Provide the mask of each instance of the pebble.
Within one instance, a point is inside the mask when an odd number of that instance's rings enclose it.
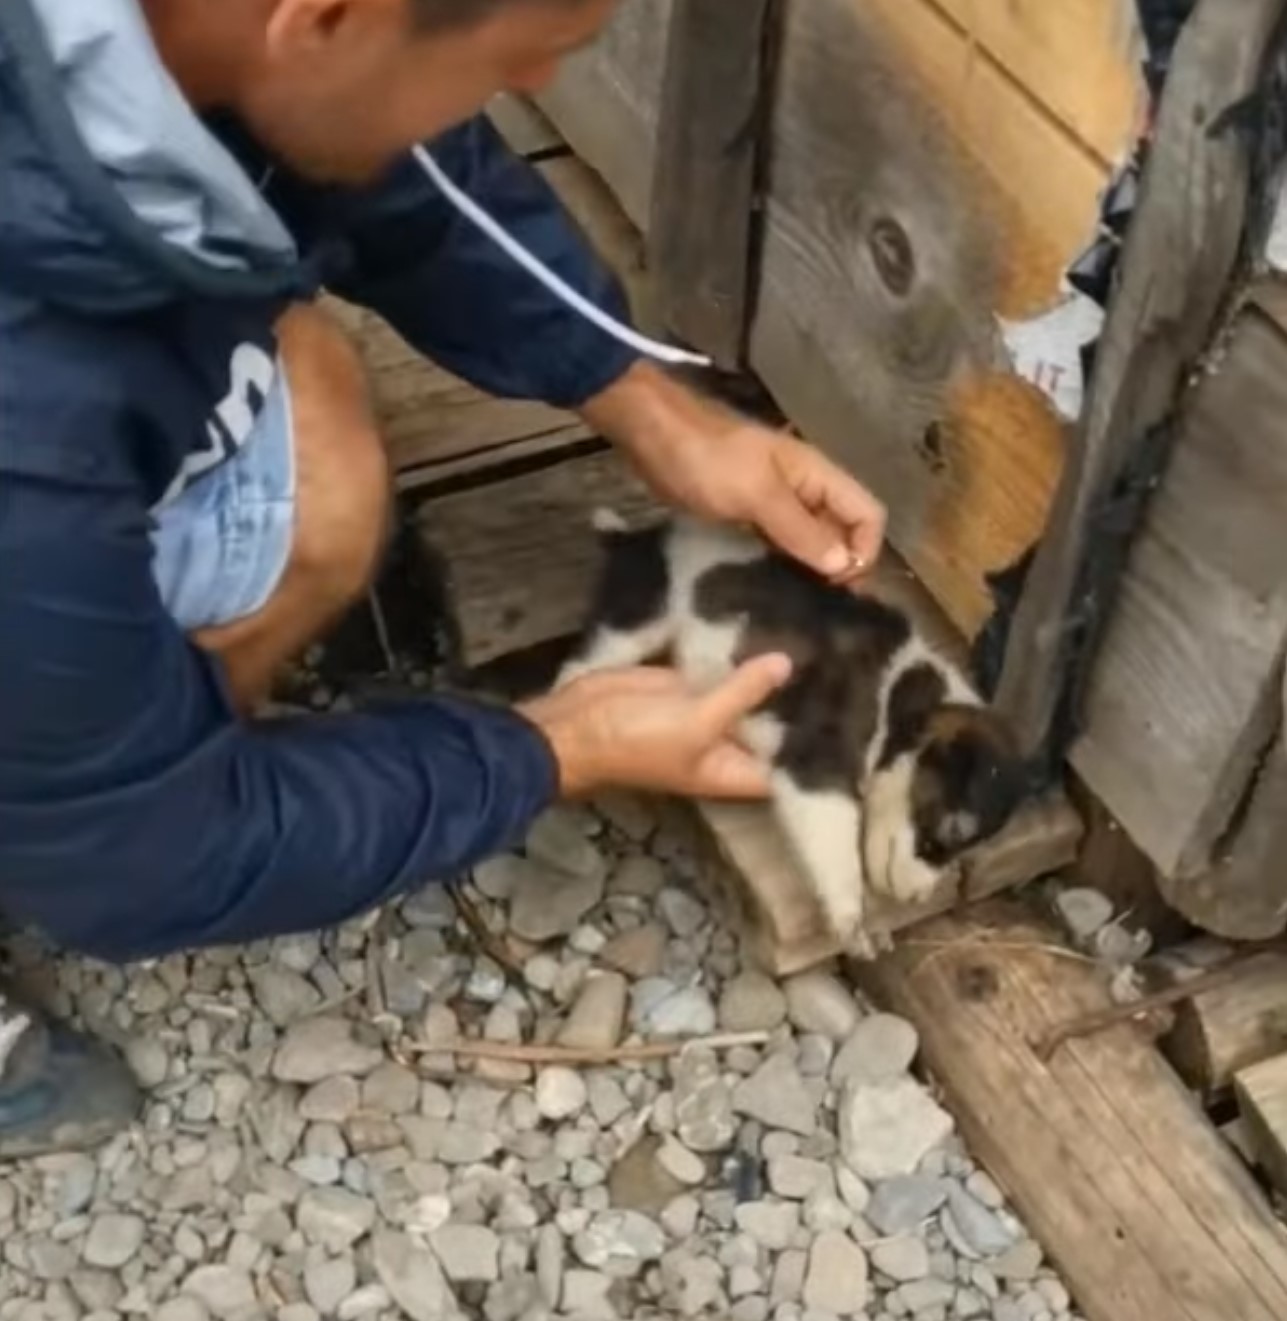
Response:
[[[768,1185],[776,1196],[802,1201],[817,1191],[829,1191],[834,1183],[831,1167],[820,1161],[810,1160],[794,1155],[784,1155],[769,1160],[767,1167]]]
[[[784,1022],[786,1017],[786,999],[779,987],[767,975],[749,969],[726,983],[719,1001],[718,1012],[719,1025],[722,1031],[737,1033],[775,1030]]]
[[[883,1240],[870,1248],[870,1259],[873,1267],[896,1283],[915,1281],[925,1278],[930,1272],[929,1252],[925,1244],[921,1239],[908,1235]]]
[[[914,1173],[923,1157],[947,1139],[954,1129],[953,1121],[921,1085],[908,1076],[886,1083],[846,1083],[838,1109],[839,1140],[843,1158],[856,1175],[869,1181]]]
[[[517,889],[510,910],[509,929],[522,939],[539,944],[570,934],[600,901],[603,893],[603,877],[594,875],[562,875],[552,872],[542,872]]]
[[[1032,1239],[1025,1239],[1013,1245],[988,1264],[990,1272],[1002,1280],[1022,1282],[1034,1279],[1040,1270],[1043,1257],[1042,1248]]]
[[[562,1286],[562,1312],[566,1315],[593,1321],[603,1318],[614,1318],[618,1316],[617,1310],[610,1300],[609,1294],[614,1284],[613,1277],[597,1271],[569,1269],[564,1276]]]
[[[726,1150],[733,1142],[737,1129],[732,1093],[721,1073],[716,1055],[706,1051],[692,1050],[680,1056],[674,1066],[674,1110],[676,1131],[683,1144],[697,1153],[713,1153]]]
[[[762,1246],[772,1251],[783,1251],[791,1246],[801,1226],[801,1207],[793,1202],[761,1201],[744,1203],[736,1207],[735,1222],[739,1228]]]
[[[250,1276],[247,1272],[228,1265],[206,1265],[197,1268],[188,1275],[182,1286],[183,1292],[190,1295],[206,1307],[211,1315],[221,1321],[237,1321],[239,1315],[255,1305],[257,1299]]]
[[[977,1255],[986,1258],[996,1257],[1010,1248],[1015,1244],[1015,1235],[1002,1221],[998,1215],[980,1202],[957,1183],[951,1181],[948,1186],[947,1206],[943,1214],[950,1217],[954,1226]]]
[[[588,975],[557,1039],[560,1045],[589,1050],[610,1050],[619,1044],[624,1027],[629,991],[627,979],[617,971]]]
[[[155,1321],[209,1321],[211,1313],[204,1303],[197,1298],[180,1296],[169,1300],[158,1307],[155,1313]],[[107,1321],[107,1317],[115,1318],[118,1314],[103,1308],[105,1315],[102,1321]]]
[[[1036,1281],[1035,1289],[1051,1313],[1061,1315],[1068,1312],[1071,1307],[1071,1300],[1068,1290],[1060,1280],[1047,1276]]]
[[[956,1296],[956,1287],[947,1281],[934,1278],[927,1278],[900,1285],[889,1297],[896,1299],[905,1311],[917,1316],[922,1315],[935,1308],[948,1308]]]
[[[707,921],[707,911],[704,905],[686,891],[673,887],[667,887],[657,896],[657,908],[672,933],[681,940],[688,940],[697,934]]]
[[[589,1106],[596,1123],[602,1128],[610,1128],[631,1109],[630,1103],[620,1083],[607,1071],[597,1071],[589,1075],[587,1086]]]
[[[654,857],[634,853],[625,859],[613,875],[610,888],[613,894],[649,900],[657,898],[666,883],[666,874],[661,864]]]
[[[603,853],[589,836],[595,825],[593,817],[574,808],[561,804],[548,809],[531,826],[525,842],[527,857],[566,875],[582,879],[593,879],[601,885],[606,875],[607,865]],[[521,898],[521,890],[513,898]]]
[[[553,1066],[542,1069],[537,1078],[535,1096],[537,1107],[542,1117],[550,1121],[559,1122],[572,1118],[584,1108],[588,1100],[588,1089],[583,1077],[575,1070],[560,1066]]]
[[[702,988],[695,986],[678,987],[662,978],[650,978],[635,984],[633,988],[631,1014],[634,1027],[648,1036],[660,1038],[700,1037],[713,1033],[717,1024],[716,1010],[709,994]]]
[[[475,865],[471,872],[471,878],[475,887],[487,898],[497,902],[506,902],[528,885],[539,883],[541,872],[525,859],[513,854],[501,854]]]
[[[321,1003],[322,997],[315,985],[298,972],[280,965],[268,964],[252,972],[250,979],[256,1002],[270,1020],[278,1027],[285,1027],[315,1010]]]
[[[476,1282],[491,1282],[500,1278],[499,1256],[500,1252],[500,1239],[492,1230],[483,1226],[464,1224],[446,1224],[433,1234],[431,1242],[447,1277],[453,1283]]]
[[[654,1135],[646,1135],[633,1144],[613,1166],[608,1178],[609,1195],[612,1207],[653,1215],[657,1214],[684,1190],[684,1185],[667,1170],[657,1158],[664,1139]]]
[[[667,941],[666,931],[659,923],[647,923],[610,939],[598,953],[598,963],[637,980],[658,976],[663,966]]]
[[[696,1197],[686,1194],[675,1198],[667,1204],[658,1217],[659,1222],[671,1238],[680,1241],[687,1240],[696,1232],[701,1210],[700,1204]]]
[[[1109,923],[1114,915],[1114,908],[1111,900],[1101,892],[1089,887],[1069,887],[1057,894],[1054,901],[1056,911],[1074,941],[1084,946],[1090,942],[1098,931]]]
[[[703,1160],[675,1139],[664,1139],[657,1152],[656,1159],[663,1169],[681,1185],[694,1186],[703,1182],[706,1176],[706,1166]]]
[[[541,1226],[536,1236],[535,1257],[536,1275],[543,1302],[549,1310],[554,1311],[559,1308],[562,1295],[565,1264],[565,1240],[557,1225],[548,1223]]]
[[[868,1265],[865,1253],[845,1234],[829,1230],[816,1236],[809,1250],[808,1266],[802,1293],[802,1300],[807,1308],[814,1309],[840,1317],[858,1317],[864,1315],[869,1296]]]
[[[594,1216],[584,1230],[575,1235],[573,1247],[577,1257],[584,1265],[615,1277],[628,1277],[636,1275],[646,1263],[660,1258],[666,1250],[665,1235],[659,1226],[647,1216],[628,1210],[616,1210]]]
[[[110,1270],[119,1269],[132,1259],[142,1246],[146,1232],[145,1222],[139,1216],[122,1214],[105,1214],[95,1218],[86,1239],[82,1253],[83,1258],[89,1266]]]
[[[878,1082],[895,1079],[909,1070],[919,1048],[918,1035],[913,1025],[900,1017],[887,1014],[874,1014],[860,1021],[836,1055],[831,1071],[832,1086],[840,1087],[849,1082]]]
[[[436,1258],[429,1249],[418,1244],[406,1234],[389,1230],[380,1230],[373,1237],[373,1262],[377,1275],[393,1301],[412,1321],[442,1321],[457,1314],[456,1298]]]
[[[917,1175],[908,1175],[885,1180],[876,1186],[865,1212],[866,1216],[881,1233],[888,1235],[899,1235],[913,1232],[938,1212],[947,1200],[948,1187],[944,1180]]]
[[[289,1028],[273,1060],[272,1071],[274,1077],[284,1082],[311,1084],[338,1074],[362,1076],[371,1072],[385,1060],[383,1050],[355,1040],[352,1024],[346,1019],[322,1016],[304,1020]]]
[[[1001,1210],[1005,1205],[1005,1197],[995,1181],[983,1171],[976,1171],[967,1178],[965,1185],[967,1192],[985,1207],[994,1210]]]
[[[305,1293],[310,1303],[322,1314],[332,1314],[353,1291],[356,1286],[356,1267],[352,1257],[345,1256],[325,1260],[313,1259],[305,1267],[303,1279]]]
[[[662,1302],[665,1306],[684,1317],[695,1317],[713,1310],[723,1310],[726,1306],[723,1284],[724,1273],[718,1262],[706,1257],[695,1256],[686,1251],[676,1250],[666,1255],[661,1265]]]
[[[310,1190],[300,1200],[297,1215],[299,1229],[307,1240],[319,1244],[331,1253],[344,1252],[372,1229],[376,1219],[376,1207],[373,1201],[343,1188],[322,1187]]]
[[[784,1052],[769,1057],[754,1074],[737,1085],[733,1093],[733,1107],[736,1112],[754,1118],[770,1128],[785,1130],[808,1138],[817,1128],[818,1097],[806,1085],[793,1061]]]
[[[791,978],[784,986],[789,1019],[799,1031],[825,1036],[837,1042],[845,1040],[858,1024],[860,1013],[854,994],[835,977],[821,972],[810,972]]]

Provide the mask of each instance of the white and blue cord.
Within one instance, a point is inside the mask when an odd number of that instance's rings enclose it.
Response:
[[[711,358],[651,339],[625,325],[580,294],[508,232],[483,208],[448,178],[429,152],[422,146],[414,146],[413,155],[426,174],[458,211],[555,295],[586,319],[613,337],[644,355],[672,365],[686,364],[705,367],[711,365]]]

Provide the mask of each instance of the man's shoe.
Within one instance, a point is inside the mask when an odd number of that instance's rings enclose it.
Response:
[[[0,989],[0,1161],[93,1148],[133,1122],[141,1107],[141,1091],[125,1062],[105,1044],[47,1020],[28,1005]]]

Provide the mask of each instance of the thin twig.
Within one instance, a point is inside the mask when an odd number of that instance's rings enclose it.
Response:
[[[1222,967],[1129,1003],[1111,1006],[1076,1017],[1056,1026],[1033,1043],[1034,1053],[1043,1061],[1048,1061],[1061,1044],[1071,1040],[1091,1035],[1121,1023],[1131,1021],[1158,1009],[1162,1009],[1224,986],[1242,974],[1247,965],[1264,956],[1267,951],[1262,947],[1236,956]]]
[[[538,1044],[504,1043],[462,1039],[439,1045],[413,1044],[407,1049],[414,1054],[452,1054],[462,1057],[482,1058],[532,1064],[556,1064],[590,1067],[618,1062],[647,1061],[670,1058],[692,1049],[726,1050],[746,1046],[761,1046],[768,1042],[770,1034],[762,1031],[724,1034],[662,1042],[645,1043],[600,1049]]]
[[[1006,941],[983,939],[960,938],[953,940],[906,939],[897,941],[897,945],[906,948],[921,948],[948,951],[959,949],[989,949],[1020,953],[1027,952],[1042,953],[1076,962],[1092,964],[1098,961],[1093,957],[1059,945],[1036,942]]]
[[[501,941],[488,927],[477,907],[465,892],[461,882],[455,882],[448,886],[448,891],[460,917],[482,950],[512,978],[522,981],[524,976],[522,967]]]

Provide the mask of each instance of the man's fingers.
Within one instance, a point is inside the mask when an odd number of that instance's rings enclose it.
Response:
[[[858,481],[824,454],[803,442],[791,445],[787,463],[788,485],[793,487],[806,507],[815,510],[818,521],[829,533],[838,533],[837,541],[843,556],[833,550],[825,567],[814,566],[831,577],[853,577],[871,568],[878,558],[883,544],[887,515],[884,505]]]
[[[713,737],[722,736],[741,719],[763,703],[789,679],[792,667],[790,657],[780,654],[768,654],[745,662],[723,683],[700,700],[700,716],[703,728]]]
[[[795,489],[783,482],[773,491],[765,496],[755,513],[759,529],[773,544],[825,577],[837,577],[851,567],[852,552],[827,518],[821,517],[804,503]]]
[[[756,799],[766,797],[770,791],[768,771],[764,764],[745,750],[730,742],[725,741],[715,745],[701,758],[695,771],[691,792],[694,797],[728,799]]]

